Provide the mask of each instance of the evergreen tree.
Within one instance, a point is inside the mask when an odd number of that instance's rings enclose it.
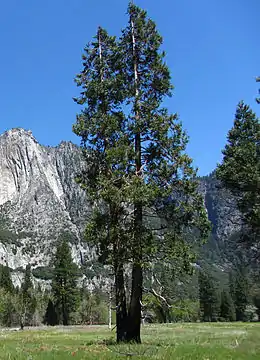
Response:
[[[202,320],[207,322],[216,321],[219,319],[220,311],[220,298],[219,293],[217,287],[215,283],[216,282],[211,275],[203,270],[199,271],[199,296],[201,316]]]
[[[48,325],[53,326],[58,324],[58,320],[56,312],[55,307],[51,299],[49,299],[46,311],[44,318],[44,324]]]
[[[82,137],[83,150],[88,160],[88,167],[78,180],[96,205],[92,220],[88,225],[86,233],[88,240],[93,239],[96,245],[102,262],[112,265],[115,277],[117,316],[117,340],[140,342],[141,306],[143,286],[143,268],[156,261],[164,261],[169,267],[174,263],[173,259],[182,258],[182,270],[189,270],[191,259],[190,248],[185,241],[185,236],[189,229],[197,227],[203,238],[209,229],[203,202],[197,191],[196,172],[192,166],[192,160],[184,153],[188,140],[176,115],[168,114],[168,110],[160,106],[164,98],[171,94],[170,73],[164,61],[165,54],[160,51],[162,40],[153,21],[148,18],[146,12],[131,3],[128,8],[129,22],[118,42],[113,38],[109,37],[103,29],[99,29],[95,41],[86,47],[83,62],[84,70],[77,76],[76,81],[82,89],[81,96],[75,99],[77,103],[86,107],[78,117],[74,129],[75,133]],[[132,264],[132,280],[130,301],[127,309],[124,279],[124,264]],[[158,228],[151,226],[151,219],[157,218]]]
[[[35,296],[33,283],[32,281],[31,266],[28,264],[26,267],[23,281],[21,285],[20,294],[20,304],[21,302],[20,311],[21,325],[21,329],[23,329],[24,325],[32,325],[33,316],[35,312],[37,304],[36,303],[36,298]]]
[[[248,288],[248,282],[245,270],[243,267],[239,267],[229,274],[230,290],[231,295],[234,303],[236,315],[236,320],[239,321],[244,321],[245,317],[244,315],[245,313],[246,307],[248,304],[249,289]]]
[[[54,275],[52,281],[52,291],[54,299],[54,304],[55,308],[58,318],[58,322],[68,326],[69,322],[71,313],[74,312],[77,307],[78,300],[77,277],[79,277],[79,272],[77,266],[73,262],[71,254],[70,248],[67,241],[63,240],[57,247],[57,248],[54,260]]]
[[[238,207],[243,217],[242,239],[247,246],[252,250],[254,245],[257,247],[260,241],[260,190],[259,186],[260,180],[260,124],[256,116],[249,107],[240,101],[237,108],[233,127],[228,134],[228,142],[223,152],[224,157],[221,165],[218,166],[216,174],[223,186],[230,190],[232,194],[236,197]]]
[[[29,293],[32,288],[33,290],[32,276],[31,271],[31,267],[29,263],[27,266],[26,266],[24,279],[21,285],[21,291],[24,297],[29,297]]]
[[[221,320],[231,321],[235,321],[236,319],[236,314],[233,300],[228,290],[224,289],[221,294],[221,298],[220,315]]]
[[[14,291],[14,286],[12,282],[10,271],[9,267],[1,265],[0,272],[0,288],[2,288],[6,291],[10,293],[13,293]]]

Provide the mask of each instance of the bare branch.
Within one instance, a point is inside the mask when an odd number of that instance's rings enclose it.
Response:
[[[144,308],[148,306],[148,304],[143,304],[140,299],[140,304],[142,308]]]
[[[144,290],[152,294],[157,298],[161,300],[161,301],[165,303],[168,308],[172,308],[172,305],[169,304],[165,297],[164,297],[156,292],[155,289],[151,288],[151,289],[144,288]]]

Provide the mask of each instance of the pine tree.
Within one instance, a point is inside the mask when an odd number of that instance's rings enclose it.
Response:
[[[0,326],[2,326],[9,327],[13,325],[13,321],[15,317],[15,310],[13,304],[14,294],[7,291],[3,288],[0,288]]]
[[[204,270],[199,271],[199,296],[201,316],[202,320],[207,322],[216,321],[219,319],[220,311],[220,298],[218,290],[213,277],[209,273]]]
[[[21,305],[20,310],[21,325],[21,329],[23,329],[24,325],[32,325],[32,321],[34,313],[36,309],[37,304],[36,303],[36,298],[34,292],[34,288],[32,280],[31,267],[29,264],[26,267],[23,281],[21,285],[20,294],[20,301]]]
[[[27,266],[26,266],[24,279],[22,284],[21,285],[21,291],[24,297],[29,296],[29,293],[32,288],[33,290],[32,276],[31,271],[31,267],[29,263]]]
[[[244,315],[245,313],[246,307],[248,304],[249,291],[248,286],[248,282],[245,269],[244,267],[239,266],[239,267],[229,274],[230,292],[234,303],[236,315],[236,320],[239,321],[244,321],[245,317]]]
[[[58,324],[58,320],[55,307],[51,299],[49,299],[47,307],[44,318],[44,324],[52,326],[54,326]]]
[[[221,165],[218,166],[216,173],[217,177],[221,182],[223,186],[230,190],[237,200],[237,204],[243,218],[242,238],[245,244],[252,250],[252,246],[259,244],[260,238],[260,189],[259,185],[260,181],[260,124],[256,116],[249,107],[240,101],[237,108],[234,124],[228,135],[228,142],[223,152],[224,157]]]
[[[221,298],[220,315],[221,320],[229,321],[231,322],[236,320],[236,315],[234,303],[229,291],[225,289],[223,289],[221,294]]]
[[[203,202],[197,191],[196,172],[192,166],[192,160],[184,153],[188,140],[176,115],[168,114],[168,110],[160,106],[164,97],[170,95],[172,89],[169,72],[164,60],[165,54],[160,51],[162,40],[153,21],[147,18],[147,13],[131,3],[128,8],[129,23],[118,42],[108,36],[104,29],[99,29],[94,42],[86,47],[83,62],[84,70],[76,77],[76,82],[82,89],[81,96],[75,100],[86,107],[78,117],[74,130],[82,139],[84,152],[88,160],[88,167],[78,180],[96,205],[92,220],[87,227],[87,240],[94,239],[101,261],[112,265],[115,275],[117,315],[117,340],[140,342],[141,306],[143,287],[143,268],[160,259],[171,267],[175,258],[183,258],[183,270],[189,270],[191,260],[190,249],[185,240],[185,230],[197,227],[203,238],[207,232],[208,224]],[[124,264],[132,264],[132,281],[130,302],[127,309],[124,279]],[[158,228],[154,229],[149,218],[157,218]]]
[[[12,282],[10,271],[9,267],[1,265],[0,272],[0,288],[2,288],[6,291],[10,293],[13,293],[14,291],[14,286]]]
[[[77,285],[77,279],[79,276],[79,272],[77,266],[73,262],[71,254],[70,248],[67,241],[63,240],[57,247],[57,248],[54,260],[54,275],[52,281],[52,291],[54,299],[54,304],[55,308],[58,318],[58,322],[68,326],[69,322],[71,313],[74,312],[77,307],[79,296]]]

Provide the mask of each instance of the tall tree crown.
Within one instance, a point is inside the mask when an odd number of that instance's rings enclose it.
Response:
[[[260,229],[260,186],[260,124],[259,120],[247,104],[240,102],[237,107],[234,124],[227,137],[228,142],[223,151],[223,162],[218,166],[216,174],[221,183],[234,194],[237,200],[238,207],[242,214],[244,222],[245,229],[244,233],[246,241],[251,245],[253,243],[259,243]]]

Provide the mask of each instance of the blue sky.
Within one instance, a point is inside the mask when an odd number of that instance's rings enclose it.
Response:
[[[260,9],[260,0],[137,0],[136,4],[145,8],[156,23],[164,39],[163,47],[167,54],[167,62],[171,70],[173,83],[175,87],[174,96],[165,102],[170,111],[178,113],[190,137],[188,151],[202,176],[211,172],[221,159],[221,150],[225,145],[227,132],[232,126],[235,109],[238,102],[243,98],[258,114],[260,109],[254,102],[258,88],[253,77],[260,75],[260,55],[258,26]],[[112,34],[118,35],[126,23],[127,0],[1,0],[0,8],[0,133],[13,127],[23,127],[31,130],[40,143],[47,145],[56,145],[62,140],[79,141],[71,129],[78,107],[71,99],[79,92],[72,80],[81,69],[81,54],[84,46],[95,34],[98,24],[104,27]]]

